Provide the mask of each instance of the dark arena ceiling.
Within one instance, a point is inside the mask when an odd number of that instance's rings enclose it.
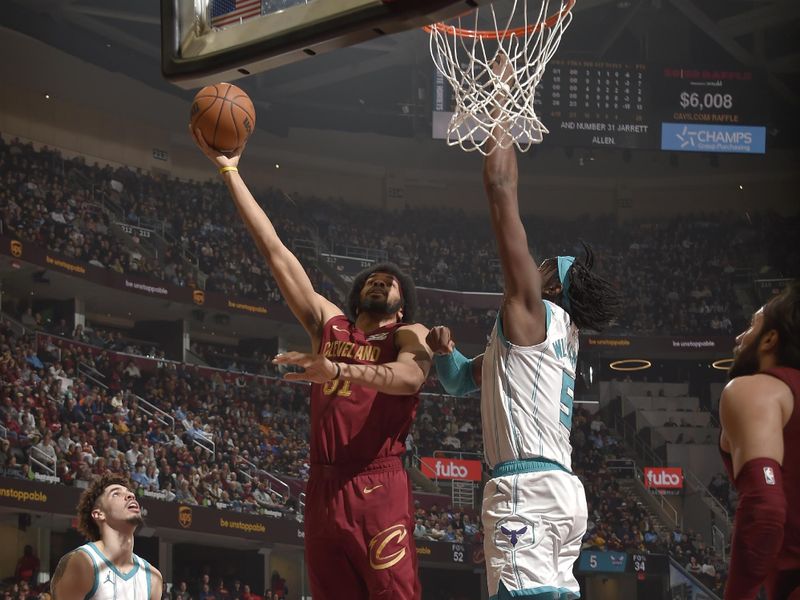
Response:
[[[576,0],[575,17],[558,52],[558,57],[677,65],[744,66],[767,71],[764,103],[769,103],[770,129],[777,145],[796,148],[800,105],[800,3],[796,0]],[[433,69],[424,32],[411,31],[334,52],[240,80],[257,104],[260,126],[280,136],[294,126],[407,137],[429,136],[431,112],[429,95]],[[127,75],[152,88],[188,99],[193,95],[163,80],[160,70],[160,9],[158,0],[4,0],[0,18],[1,26],[20,32],[102,68]]]

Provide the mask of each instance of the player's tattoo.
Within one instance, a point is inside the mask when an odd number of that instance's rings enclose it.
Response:
[[[57,600],[56,588],[61,579],[62,578],[75,551],[73,551],[64,555],[60,560],[56,568],[52,578],[50,587],[52,600]]]

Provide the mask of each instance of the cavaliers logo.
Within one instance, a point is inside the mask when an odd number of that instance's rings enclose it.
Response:
[[[23,246],[21,242],[17,240],[12,240],[10,243],[10,248],[11,254],[15,257],[21,257],[23,250]]]
[[[198,305],[203,305],[205,300],[205,294],[203,290],[198,290],[194,290],[192,295],[194,303]]]
[[[390,568],[395,565],[403,559],[407,552],[406,544],[403,543],[408,533],[406,527],[402,524],[396,524],[380,532],[373,537],[369,544],[369,554],[370,566],[375,570],[382,570]]]
[[[178,510],[178,521],[181,527],[186,528],[190,528],[192,524],[192,509],[187,506],[180,506]]]

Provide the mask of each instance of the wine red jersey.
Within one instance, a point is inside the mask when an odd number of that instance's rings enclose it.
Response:
[[[800,569],[800,510],[796,510],[800,505],[800,370],[783,367],[779,367],[761,372],[777,378],[791,388],[794,399],[794,406],[792,414],[783,430],[784,448],[784,458],[782,464],[784,491],[788,507],[783,544],[776,566],[777,570]],[[721,451],[723,462],[731,480],[734,481],[732,459],[729,453]]]
[[[311,431],[310,454],[312,464],[349,465],[353,466],[366,465],[377,459],[403,455],[405,451],[405,440],[415,416],[419,400],[418,393],[402,396],[385,394],[342,378],[322,384],[313,384],[311,392]],[[324,325],[319,352],[332,361],[353,364],[381,364],[396,361],[398,354],[395,339],[396,332],[405,324],[399,323],[384,326],[370,332],[362,332],[343,315],[336,315]]]

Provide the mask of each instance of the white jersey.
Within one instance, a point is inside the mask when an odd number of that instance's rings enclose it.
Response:
[[[507,461],[542,458],[554,461],[571,471],[571,447],[569,438],[572,422],[575,377],[579,342],[578,330],[571,322],[570,316],[559,306],[543,299],[547,314],[546,339],[538,345],[526,347],[517,346],[505,340],[499,315],[486,348],[482,369],[481,410],[486,463],[490,468]]]
[[[94,543],[87,543],[76,550],[84,552],[89,556],[93,564],[95,577],[93,587],[84,600],[149,600],[151,590],[152,570],[148,562],[133,553],[134,566],[125,574],[119,571],[105,556]]]

